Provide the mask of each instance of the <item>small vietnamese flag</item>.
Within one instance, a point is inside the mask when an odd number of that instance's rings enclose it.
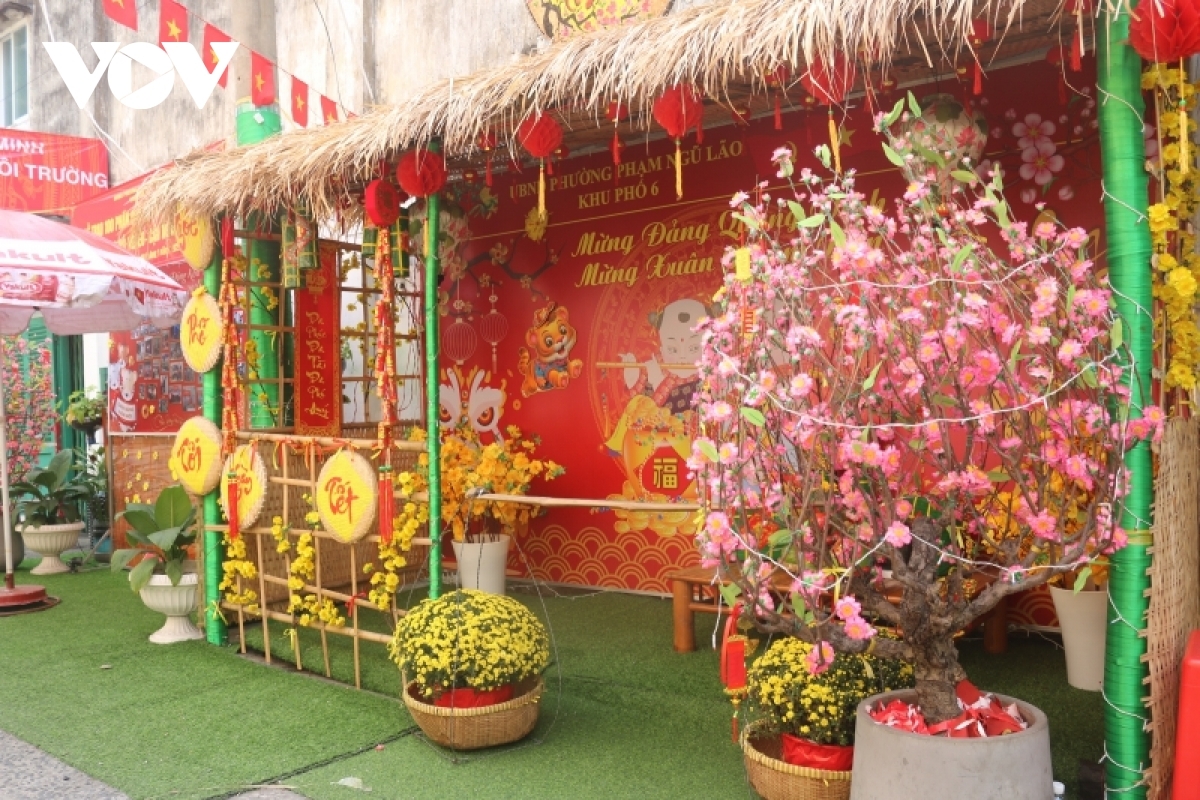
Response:
[[[293,76],[291,80],[292,87],[291,92],[291,115],[294,122],[301,127],[308,127],[308,88],[306,84]]]
[[[138,28],[136,0],[103,0],[103,10],[110,19],[137,32]]]
[[[187,42],[189,35],[188,19],[186,9],[175,0],[161,0],[160,10],[159,43],[176,42]]]
[[[337,104],[332,100],[321,94],[320,101],[323,124],[327,125],[338,121]]]
[[[201,53],[206,67],[211,74],[220,62],[219,56],[211,46],[213,42],[227,42],[232,41],[229,36],[211,24],[205,23]],[[226,69],[219,78],[218,83],[222,88],[227,87],[228,69]]]
[[[251,101],[255,106],[261,107],[273,104],[276,100],[275,65],[257,52],[251,51],[251,70],[252,78]]]

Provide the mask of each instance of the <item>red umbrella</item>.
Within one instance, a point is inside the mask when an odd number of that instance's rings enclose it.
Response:
[[[147,319],[163,328],[178,322],[188,293],[175,281],[148,262],[87,231],[22,212],[0,211],[0,335],[14,335],[24,330],[33,314],[40,310],[49,331],[66,335],[128,330]],[[4,390],[0,381],[0,500],[5,550],[12,553]],[[14,587],[12,559],[6,559],[5,587],[0,589],[0,608],[40,603],[46,598],[43,587]]]

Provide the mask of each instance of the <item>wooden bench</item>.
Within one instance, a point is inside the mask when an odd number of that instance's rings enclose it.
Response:
[[[672,586],[674,641],[674,650],[681,653],[692,652],[696,649],[694,626],[695,612],[716,614],[721,613],[722,606],[728,614],[728,607],[720,600],[719,585],[714,581],[717,569],[698,566],[671,572],[666,576]],[[1004,653],[1007,648],[1007,596],[990,612],[983,617],[985,651],[993,654]],[[771,577],[772,590],[784,593],[790,591],[791,577],[781,570],[777,570]],[[899,603],[898,586],[894,600],[889,591],[889,600]],[[720,583],[729,584],[727,578]]]

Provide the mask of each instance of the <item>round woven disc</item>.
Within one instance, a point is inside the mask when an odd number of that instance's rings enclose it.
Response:
[[[323,527],[339,540],[346,543],[353,543],[365,537],[372,529],[376,515],[378,495],[378,485],[375,470],[365,457],[352,451],[342,450],[333,455],[326,463],[319,474],[316,490],[316,505]]]
[[[192,417],[184,422],[176,437],[169,456],[168,465],[172,475],[193,496],[204,496],[217,487],[221,474],[221,432],[214,423],[203,417]]]
[[[215,298],[205,291],[192,296],[184,309],[180,325],[180,336],[182,353],[188,366],[198,373],[206,373],[215,366],[222,352],[220,307]]]
[[[243,530],[254,525],[262,511],[266,499],[268,478],[265,464],[254,446],[244,445],[238,447],[226,461],[220,480],[220,504],[228,520],[230,516],[228,498],[229,480],[229,473],[233,472],[237,475],[239,491],[237,505],[239,529]]]

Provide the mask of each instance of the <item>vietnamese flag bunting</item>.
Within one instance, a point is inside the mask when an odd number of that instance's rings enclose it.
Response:
[[[136,0],[103,0],[103,9],[105,13],[112,21],[137,31],[138,27]]]
[[[291,115],[294,122],[301,127],[308,127],[308,88],[306,84],[293,76],[291,80]]]
[[[211,24],[205,23],[203,41],[201,52],[206,67],[210,73],[215,70],[220,60],[218,55],[211,46],[213,42],[228,42],[233,40],[229,36]],[[225,69],[218,81],[220,86],[226,89],[229,70]]]
[[[178,42],[187,42],[189,37],[188,18],[186,9],[175,0],[161,0],[160,10],[159,43]]]
[[[261,107],[273,104],[276,100],[275,65],[257,52],[251,51],[251,70],[252,78],[251,101],[255,106]]]
[[[323,124],[327,125],[338,121],[338,115],[336,102],[331,99],[321,95],[320,100]]]

